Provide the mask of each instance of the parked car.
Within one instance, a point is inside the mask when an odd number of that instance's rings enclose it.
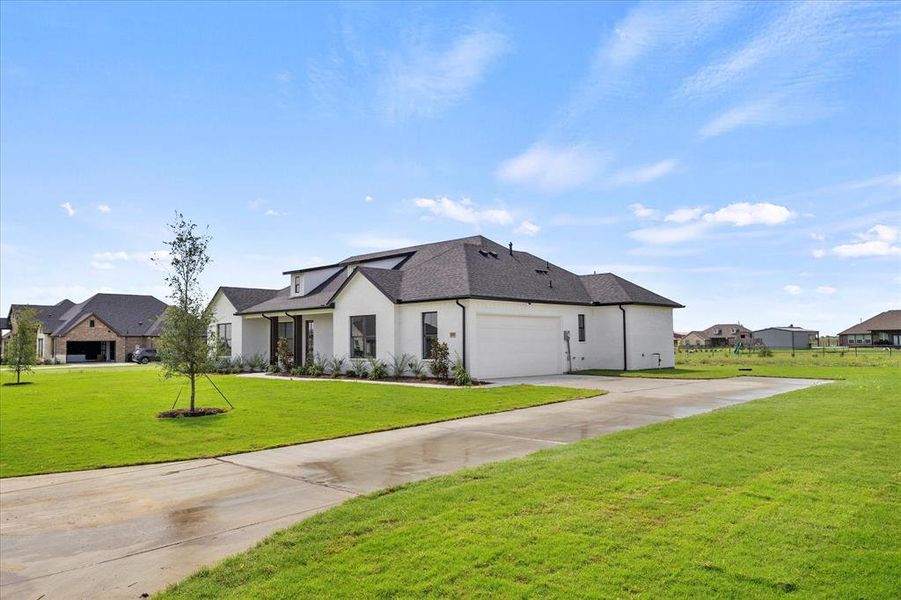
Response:
[[[160,358],[156,349],[152,348],[143,348],[134,352],[132,356],[132,361],[142,364],[146,364],[152,361],[159,361]]]

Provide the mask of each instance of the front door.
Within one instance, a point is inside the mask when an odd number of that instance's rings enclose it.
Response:
[[[314,321],[308,320],[305,323],[305,361],[307,365],[312,364],[314,357]]]

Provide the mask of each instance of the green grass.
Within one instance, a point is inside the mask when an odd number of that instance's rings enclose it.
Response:
[[[200,572],[161,595],[165,598],[470,597],[710,597],[897,598],[901,569],[901,373],[895,368],[794,368],[792,376],[822,376],[826,371],[843,380],[690,418],[627,431],[357,498],[272,536],[253,549]],[[701,365],[682,367],[696,377],[715,376],[735,365]]]
[[[494,412],[601,394],[596,390],[527,386],[481,389],[436,389],[343,382],[308,382],[216,376],[214,380],[236,407],[226,414],[201,418],[157,419],[156,414],[171,407],[182,382],[162,379],[157,367],[48,369],[25,376],[33,385],[0,387],[0,476],[5,477],[223,455]],[[199,406],[227,406],[206,381],[200,385]],[[9,373],[3,373],[3,382],[14,380]],[[178,406],[186,407],[185,391]]]
[[[871,349],[845,352],[829,351],[822,353],[815,351],[797,351],[794,356],[788,351],[774,351],[772,357],[761,357],[756,353],[736,355],[730,350],[679,352],[676,357],[677,367],[673,369],[654,369],[628,372],[596,369],[582,371],[578,374],[624,377],[633,377],[705,379],[745,376],[756,376],[835,379],[845,377],[847,373],[857,373],[857,367],[890,367],[901,368],[901,351],[893,351]]]

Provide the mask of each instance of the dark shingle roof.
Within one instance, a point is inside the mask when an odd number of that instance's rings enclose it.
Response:
[[[849,328],[839,333],[839,335],[860,334],[866,334],[875,331],[886,331],[901,330],[901,309],[895,309],[883,312],[875,316]]]
[[[287,287],[283,290],[275,289],[232,287],[228,287],[224,286],[219,289],[231,303],[238,312],[261,303],[274,297],[281,291],[286,291]]]
[[[482,236],[473,236],[405,248],[352,256],[332,266],[354,267],[341,269],[312,292],[301,297],[290,298],[287,287],[268,301],[237,311],[241,313],[258,313],[329,307],[348,279],[356,272],[368,279],[394,302],[415,302],[442,299],[475,298],[587,305],[596,304],[642,304],[677,307],[681,305],[610,273],[580,276],[527,252],[514,251]],[[366,267],[367,262],[395,256],[402,257],[402,261],[392,269]]]
[[[74,304],[71,300],[65,299],[53,305],[19,304],[12,304],[8,315],[12,317],[13,313],[25,309],[33,309],[35,312],[35,317],[40,323],[45,334],[52,334],[59,326],[62,315],[70,309]]]
[[[94,315],[120,335],[145,336],[156,325],[168,305],[152,296],[144,295],[98,293],[80,304],[74,305],[60,317],[58,326],[53,331],[53,335],[58,336],[64,335],[90,315]]]
[[[5,330],[10,329],[8,321],[9,320],[5,317],[0,317],[0,330]]]

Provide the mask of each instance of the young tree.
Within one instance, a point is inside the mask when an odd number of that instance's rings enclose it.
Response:
[[[174,237],[168,243],[170,268],[165,280],[170,289],[170,296],[174,304],[166,309],[160,337],[160,357],[165,376],[170,377],[175,375],[187,377],[190,382],[190,411],[195,412],[196,379],[213,369],[215,350],[215,340],[209,334],[213,318],[212,308],[206,305],[205,298],[200,286],[199,278],[210,260],[207,252],[210,236],[198,233],[196,224],[185,219],[181,213],[177,213],[174,222],[168,226]]]
[[[5,361],[16,374],[16,384],[21,384],[21,372],[30,372],[37,361],[36,345],[37,331],[39,326],[36,317],[36,311],[31,308],[16,311],[13,315],[12,333],[7,341]]]

